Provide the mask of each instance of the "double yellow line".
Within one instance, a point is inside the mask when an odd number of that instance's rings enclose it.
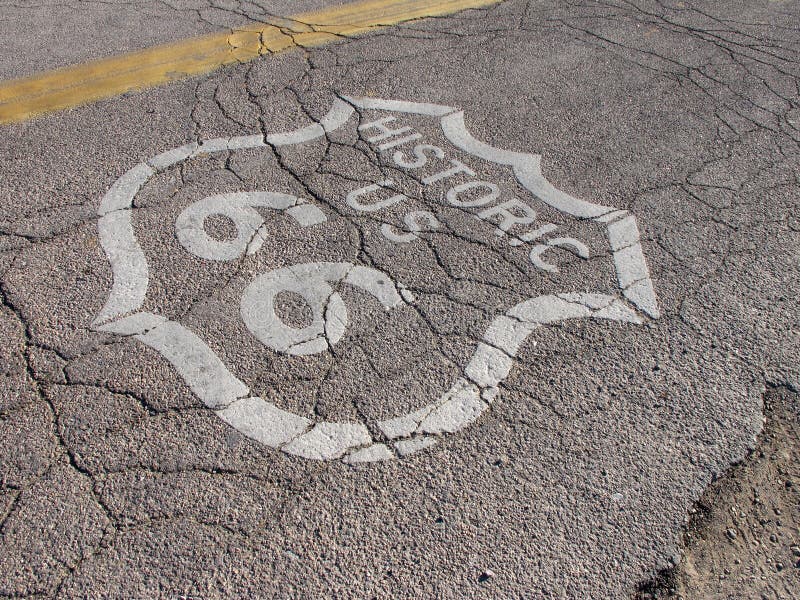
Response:
[[[106,59],[60,69],[0,84],[0,124],[21,121],[36,115],[73,107],[133,90],[154,86],[185,77],[207,73],[223,65],[249,61],[257,57],[298,47],[317,47],[344,37],[354,36],[380,27],[389,26],[421,18],[451,14],[462,10],[495,4],[499,0],[368,0],[296,15],[270,23],[256,23],[236,31],[199,37]]]

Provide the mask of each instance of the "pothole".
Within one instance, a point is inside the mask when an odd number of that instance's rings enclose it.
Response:
[[[785,388],[772,388],[764,395],[765,427],[754,450],[742,461],[710,485],[696,505],[684,534],[682,559],[676,567],[659,572],[653,579],[640,585],[632,600],[679,599],[683,600],[744,598],[778,600],[800,598],[800,395]]]

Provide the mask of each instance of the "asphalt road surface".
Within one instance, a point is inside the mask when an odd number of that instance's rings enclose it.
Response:
[[[0,597],[83,598],[627,598],[658,571],[680,561],[680,533],[703,490],[752,448],[763,424],[762,397],[769,387],[800,392],[800,2],[547,2],[510,0],[287,50],[0,127]],[[9,79],[332,5],[315,2],[21,2],[0,5],[1,76]]]

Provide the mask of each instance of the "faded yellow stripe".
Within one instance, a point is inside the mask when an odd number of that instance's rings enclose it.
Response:
[[[0,124],[21,121],[36,115],[73,107],[133,90],[150,87],[189,76],[206,73],[226,64],[249,61],[265,54],[276,53],[292,48],[321,46],[343,36],[353,36],[375,28],[392,25],[420,18],[450,14],[463,10],[495,4],[498,0],[368,0],[296,15],[271,23],[255,23],[238,31],[203,36],[106,59],[46,72],[41,74],[0,84]]]

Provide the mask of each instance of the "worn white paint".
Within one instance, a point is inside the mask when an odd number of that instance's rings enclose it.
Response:
[[[437,438],[430,436],[426,437],[419,437],[411,439],[397,441],[393,445],[400,457],[405,457],[424,449],[429,448],[437,443]]]
[[[339,99],[335,99],[331,109],[318,123],[313,123],[306,127],[293,132],[272,134],[267,136],[266,140],[269,145],[274,146],[280,146],[302,144],[324,136],[328,132],[334,131],[346,123],[354,112],[353,106]]]
[[[192,143],[166,151],[147,160],[147,164],[158,172],[164,171],[170,167],[183,161],[192,156],[198,147],[198,143]]]
[[[111,264],[113,277],[113,286],[105,305],[93,322],[95,326],[142,308],[147,291],[148,268],[145,256],[136,239],[131,220],[131,210],[119,210],[102,215],[98,223],[99,237]]]
[[[138,334],[143,334],[168,321],[165,317],[147,312],[140,312],[97,326],[97,330],[125,336],[132,336]]]
[[[134,197],[150,177],[155,174],[154,170],[146,163],[140,163],[132,168],[115,181],[104,196],[97,213],[102,216],[112,212],[130,208]]]
[[[328,460],[341,457],[350,450],[362,448],[372,442],[371,434],[363,424],[339,423],[330,423],[322,422],[313,427],[310,431],[297,437],[281,448],[287,453],[310,459],[323,460]]]
[[[609,238],[617,271],[618,281],[625,297],[635,304],[653,318],[658,318],[660,313],[652,284],[639,239],[639,232],[634,215],[628,215],[623,218],[608,225]]]
[[[292,132],[213,139],[168,150],[132,168],[110,187],[98,209],[100,241],[110,261],[114,278],[108,300],[92,325],[99,331],[132,336],[160,352],[171,363],[201,401],[216,411],[220,418],[254,440],[294,455],[315,460],[341,459],[352,464],[401,458],[435,444],[442,435],[454,433],[474,422],[487,410],[514,366],[514,359],[538,328],[570,319],[598,319],[639,324],[643,319],[625,300],[654,319],[660,314],[643,254],[636,220],[628,212],[574,198],[552,186],[542,175],[539,155],[497,149],[472,137],[464,125],[464,113],[448,106],[371,98],[340,98],[322,120]],[[152,176],[200,155],[249,148],[302,144],[323,137],[348,122],[356,108],[394,113],[361,126],[362,134],[387,152],[421,138],[393,118],[394,114],[415,114],[439,119],[444,136],[458,149],[476,158],[511,167],[519,183],[542,201],[570,217],[593,220],[606,226],[621,294],[579,293],[548,295],[522,301],[493,319],[462,373],[443,394],[419,409],[376,423],[380,435],[374,437],[362,423],[314,422],[252,395],[246,384],[237,379],[202,339],[182,325],[150,312],[140,312],[148,289],[147,261],[136,239],[131,219],[134,197]],[[374,297],[389,311],[415,301],[412,292],[380,271],[351,263],[312,263],[288,266],[255,277],[241,299],[241,315],[250,332],[265,345],[280,352],[301,355],[324,351],[341,339],[348,324],[347,308],[335,288],[340,285],[353,285]],[[186,249],[202,259],[229,261],[257,252],[267,237],[259,207],[281,211],[305,228],[325,223],[325,215],[318,207],[299,198],[273,192],[238,192],[207,197],[184,210],[176,222],[176,235]],[[546,249],[563,246],[588,259],[589,249],[573,237],[543,239],[556,228],[548,223],[536,230],[509,239],[512,247],[543,238],[535,253],[540,267],[550,271],[556,267],[542,258]],[[282,322],[274,312],[274,297],[283,290],[299,293],[312,308],[313,324],[297,330]],[[402,244],[417,238],[416,233],[435,230],[439,223],[418,211],[405,221],[408,232],[382,226],[383,237]],[[220,214],[231,219],[237,227],[237,238],[222,243],[204,230],[207,217]],[[370,204],[360,198],[381,188],[367,186],[347,200],[355,210],[373,212],[403,200],[392,197]],[[427,161],[425,151],[442,159],[443,151],[433,146],[415,147],[415,161],[399,150],[393,152],[396,164],[413,169]],[[447,170],[426,177],[426,185],[460,173],[476,175],[467,165],[453,158]],[[510,220],[498,228],[503,235]]]
[[[186,249],[197,256],[208,260],[231,261],[240,258],[246,251],[252,253],[248,247],[252,245],[257,234],[264,223],[264,218],[256,208],[268,208],[276,210],[285,210],[296,207],[305,201],[294,196],[273,192],[236,192],[207,197],[194,203],[181,212],[176,220],[175,227],[178,240]],[[237,237],[231,240],[221,241],[209,235],[205,228],[205,220],[213,215],[224,216],[231,220],[237,228]],[[311,211],[316,211],[313,216],[307,213],[286,212],[292,216],[299,215],[305,218],[305,224],[321,222],[325,220],[324,214],[315,205]],[[263,237],[259,237],[258,242],[263,243]]]
[[[361,463],[368,463],[387,460],[394,458],[394,454],[390,448],[384,444],[377,443],[365,448],[355,450],[351,452],[343,458],[344,462],[352,464]]]
[[[198,398],[210,408],[223,407],[248,394],[249,390],[246,385],[234,377],[218,357],[198,336],[180,324],[170,321],[165,322],[146,332],[135,336],[135,338],[161,353],[176,369]]]
[[[227,406],[215,411],[223,420],[244,434],[270,447],[279,448],[310,429],[314,424],[308,419],[281,409],[272,404],[257,397],[248,397],[233,401]]]
[[[374,297],[388,309],[401,304],[403,300],[394,283],[383,273],[374,269],[343,262],[339,263],[320,262],[295,265],[261,274],[245,289],[240,303],[242,319],[251,333],[262,343],[278,352],[296,355],[308,355],[322,352],[334,345],[342,338],[348,324],[348,312],[341,297],[330,284],[342,282],[361,289]],[[283,292],[292,292],[301,296],[312,310],[312,323],[302,328],[295,328],[284,323],[276,314],[274,305],[276,296]]]
[[[538,268],[545,271],[555,273],[559,271],[557,266],[544,260],[542,257],[543,253],[551,248],[567,248],[572,250],[576,255],[585,260],[589,258],[590,253],[588,247],[583,243],[575,238],[567,237],[561,237],[557,238],[552,238],[541,244],[537,244],[530,252],[530,258],[532,263]]]
[[[382,110],[393,112],[407,113],[424,115],[436,117],[442,117],[457,110],[451,107],[441,105],[406,101],[381,99],[364,97],[358,98],[348,96],[344,98],[348,103],[361,109]]]
[[[233,137],[231,138],[217,138],[206,140],[199,146],[195,148],[190,157],[199,156],[228,151],[259,147],[265,146],[264,137],[258,133],[253,135]]]
[[[371,202],[365,202],[361,200],[362,196],[372,195],[376,192],[386,189],[390,189],[394,182],[387,179],[377,183],[366,185],[347,194],[346,199],[347,205],[360,212],[375,212],[383,210],[407,199],[405,195],[401,194],[397,194]]]

